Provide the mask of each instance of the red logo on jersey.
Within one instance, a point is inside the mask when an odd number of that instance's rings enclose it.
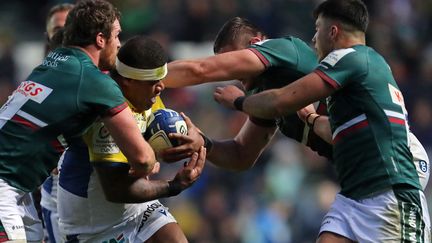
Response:
[[[21,83],[17,89],[17,91],[27,96],[29,95],[32,96],[36,96],[43,91],[43,88],[35,83],[30,81],[25,81]]]
[[[398,101],[402,103],[403,102],[403,98],[401,92],[396,92],[395,90],[395,95]]]

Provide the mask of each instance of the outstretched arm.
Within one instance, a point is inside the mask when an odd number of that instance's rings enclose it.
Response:
[[[246,79],[257,76],[265,70],[265,66],[257,56],[251,51],[247,49],[242,49],[244,50],[233,51],[212,56],[206,58],[198,59],[179,60],[171,62],[167,65],[169,71],[163,82],[167,88],[174,88],[200,84],[210,82],[234,80],[235,79]]]
[[[208,159],[215,165],[222,168],[235,171],[242,171],[251,168],[274,135],[277,128],[275,125],[267,126],[259,126],[248,120],[247,120],[240,131],[234,138],[225,140],[215,140],[211,139],[211,148],[208,149]],[[164,159],[166,161],[177,161],[179,154],[184,155],[187,150],[186,145],[167,149],[160,154]],[[178,133],[170,134],[170,138],[175,138],[187,144],[188,136]],[[186,122],[191,124],[187,126],[193,125],[186,116]],[[199,144],[201,146],[205,142],[201,140]]]
[[[237,102],[237,108],[252,116],[263,118],[271,118],[283,116],[291,114],[304,107],[322,98],[330,96],[335,90],[319,76],[315,73],[311,73],[288,85],[278,89],[267,90],[244,98],[242,102]],[[231,86],[217,88],[214,94],[214,98],[220,103],[226,106],[234,109],[234,102],[239,96],[238,92]]]

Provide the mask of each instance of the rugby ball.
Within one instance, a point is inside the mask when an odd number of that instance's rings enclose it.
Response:
[[[167,134],[174,133],[180,133],[186,135],[188,131],[186,123],[181,115],[177,112],[173,110],[169,109],[159,109],[152,113],[149,117],[144,137],[156,153],[164,149],[180,145],[176,139],[170,139]]]

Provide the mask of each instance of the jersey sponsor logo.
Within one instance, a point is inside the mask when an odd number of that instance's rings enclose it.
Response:
[[[167,216],[167,211],[164,209],[160,209],[159,212],[160,213],[166,216]]]
[[[325,63],[333,67],[334,65],[346,55],[352,52],[354,52],[356,51],[352,48],[348,48],[346,49],[342,49],[336,50],[327,55],[321,62]]]
[[[93,134],[93,140],[92,144],[94,153],[103,154],[115,154],[120,153],[120,150],[116,143],[103,123],[98,123],[95,127],[95,128],[97,132]]]
[[[18,93],[28,98],[29,99],[34,101],[38,103],[42,103],[52,91],[52,89],[41,84],[31,81],[23,81],[18,87],[15,91],[13,95],[16,93]]]
[[[418,228],[422,228],[421,212],[419,207],[416,205],[412,203],[407,202],[403,202],[401,203],[402,209],[402,241],[407,242],[419,242]]]
[[[422,160],[421,160],[417,163],[419,163],[419,167],[422,172],[426,173],[428,170],[428,165],[426,161]]]
[[[4,105],[0,109],[0,128],[2,128],[6,123],[9,120],[16,114],[17,114],[27,101],[31,100],[35,102],[40,104],[50,95],[53,90],[50,88],[38,83],[31,81],[23,81],[8,99]]]
[[[138,232],[140,232],[142,228],[147,221],[150,217],[154,211],[155,211],[159,208],[163,207],[163,205],[159,202],[155,202],[151,204],[149,204],[148,203],[147,208],[143,213],[143,217],[141,221],[140,225],[138,229]]]
[[[68,55],[64,55],[60,53],[56,52],[52,52],[48,53],[47,57],[43,60],[42,64],[43,66],[56,67],[58,66],[58,62],[64,62],[68,60],[70,56]]]
[[[388,84],[389,91],[391,96],[392,102],[402,107],[404,107],[405,106],[404,101],[403,95],[402,94],[400,90],[399,90],[391,84]]]

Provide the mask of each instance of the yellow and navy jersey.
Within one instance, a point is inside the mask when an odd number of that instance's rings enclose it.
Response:
[[[71,145],[65,152],[64,159],[60,169],[58,192],[58,211],[60,218],[60,225],[66,234],[93,234],[97,232],[102,232],[110,229],[126,220],[131,220],[148,208],[148,203],[134,204],[111,203],[105,199],[105,194],[93,166],[127,166],[127,160],[101,122],[98,122],[91,127],[80,141],[75,141]],[[157,100],[152,108],[142,113],[134,113],[136,121],[142,132],[144,132],[146,128],[148,118],[152,111],[165,107],[161,99],[157,96]]]
[[[107,130],[102,122],[99,122],[94,124],[84,136],[84,140],[88,147],[89,153],[89,157],[90,161],[95,163],[108,162],[128,163],[126,158],[114,141]],[[151,109],[144,111],[146,112],[139,113],[133,112],[133,114],[138,126],[142,133],[144,133],[147,126],[147,122],[150,115],[153,111],[160,109],[165,108],[163,103],[159,96],[157,96],[156,101],[153,105]],[[129,106],[134,110],[130,103]]]

